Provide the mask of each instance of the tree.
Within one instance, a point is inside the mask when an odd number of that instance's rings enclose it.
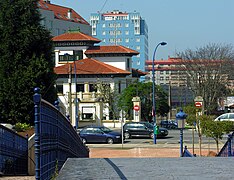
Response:
[[[113,121],[119,118],[119,110],[117,106],[117,102],[118,102],[119,95],[116,91],[116,89],[111,87],[110,84],[109,84],[102,82],[97,82],[96,87],[95,87],[99,94],[101,98],[102,98],[104,103],[104,107],[109,109],[110,117]]]
[[[202,96],[204,100],[204,106],[208,114],[209,114],[217,108],[217,98],[225,96],[231,93],[227,87],[229,81],[233,76],[234,55],[234,51],[233,46],[229,45],[213,44],[209,44],[205,46],[194,50],[188,49],[183,52],[179,53],[178,52],[178,56],[182,58],[181,69],[184,73],[183,74],[183,78],[189,88],[194,92],[195,96]]]
[[[222,121],[224,122],[216,121],[212,120],[212,118],[208,118],[208,119],[201,121],[201,126],[205,135],[214,139],[216,143],[217,153],[219,152],[219,139],[220,141],[223,137],[224,133],[230,133],[228,132],[233,131],[234,126],[234,122],[228,121]]]
[[[40,25],[41,18],[37,6],[37,0],[5,0],[0,2],[0,53],[1,51],[0,61],[0,121],[2,121],[14,124],[17,122],[22,122],[33,123],[33,101],[32,103],[33,90],[36,86],[41,88],[42,97],[52,103],[53,103],[56,98],[55,88],[54,90],[55,75],[53,72],[53,68],[54,64],[52,60],[52,42],[50,32]]]
[[[152,121],[152,82],[145,83],[139,82],[135,82],[130,85],[125,89],[123,91],[120,96],[120,98],[118,104],[119,107],[125,107],[125,110],[130,113],[128,113],[130,118],[132,118],[132,111],[133,107],[132,98],[138,95],[140,97],[141,101],[141,119],[144,121]],[[168,99],[167,95],[160,86],[156,86],[155,88],[156,106],[156,111],[157,115],[164,116],[169,112]]]

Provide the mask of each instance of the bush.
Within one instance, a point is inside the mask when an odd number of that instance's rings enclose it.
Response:
[[[26,123],[16,123],[14,129],[18,132],[23,132],[29,129],[30,129],[30,125]]]

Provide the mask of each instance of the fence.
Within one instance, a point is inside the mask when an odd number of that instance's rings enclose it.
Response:
[[[185,146],[184,151],[182,157],[196,157],[188,151],[187,146]]]
[[[34,100],[35,116],[35,161],[36,163],[35,178],[39,180],[43,179],[44,180],[51,179],[61,168],[67,159],[68,158],[78,158],[89,157],[89,151],[87,147],[83,144],[79,136],[68,120],[64,115],[59,112],[58,107],[58,102],[54,106],[42,99],[39,93],[39,88],[35,88]]]
[[[1,125],[0,126],[0,172],[4,174],[5,175],[26,175],[28,170],[28,142],[27,138],[25,138],[19,135],[13,131]]]
[[[234,131],[232,134],[228,135],[228,139],[226,143],[225,143],[223,147],[220,151],[217,156],[220,157],[233,157],[234,155],[234,141],[233,136],[234,138]]]

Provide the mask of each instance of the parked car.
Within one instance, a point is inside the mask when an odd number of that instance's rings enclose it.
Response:
[[[111,144],[115,143],[122,142],[122,137],[120,132],[116,132],[104,126],[86,126],[88,127],[84,127],[79,133],[80,136],[84,144],[85,143],[106,143]]]
[[[234,113],[226,113],[224,114],[223,114],[219,116],[214,120],[216,121],[234,121]]]
[[[151,123],[145,122],[127,122],[129,123],[125,123],[123,127],[124,135],[125,139],[131,138],[134,137],[147,137],[154,138],[154,133],[153,131],[154,127]],[[168,134],[168,130],[165,128],[159,127],[157,137],[166,137]]]
[[[178,125],[176,121],[172,120],[162,120],[160,123],[161,127],[167,128],[170,129],[177,129],[178,127]]]

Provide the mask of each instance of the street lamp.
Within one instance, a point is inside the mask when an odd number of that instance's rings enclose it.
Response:
[[[154,144],[156,144],[157,129],[156,120],[156,111],[155,100],[156,102],[155,97],[155,73],[154,64],[155,56],[157,49],[160,45],[163,46],[167,44],[166,42],[160,42],[160,44],[159,42],[155,48],[153,56],[152,65],[152,76],[153,88],[152,86],[153,91],[153,95],[152,99],[153,103],[152,111],[154,126]]]
[[[75,104],[75,126],[77,130],[78,128],[79,123],[78,125],[79,118],[78,115],[78,104],[77,91],[76,87],[77,89],[77,74],[76,61],[73,57],[74,70],[75,82],[75,102],[74,100]],[[69,115],[71,119],[70,119],[72,123],[72,92],[71,88],[72,78],[72,66],[70,63],[69,70]],[[66,57],[67,61],[68,64],[70,54],[69,53],[65,53],[64,56]]]
[[[187,116],[187,114],[183,112],[182,108],[179,113],[176,114],[176,118],[178,126],[178,127],[180,130],[180,157],[184,156],[183,155],[183,131],[185,124],[185,120]]]

